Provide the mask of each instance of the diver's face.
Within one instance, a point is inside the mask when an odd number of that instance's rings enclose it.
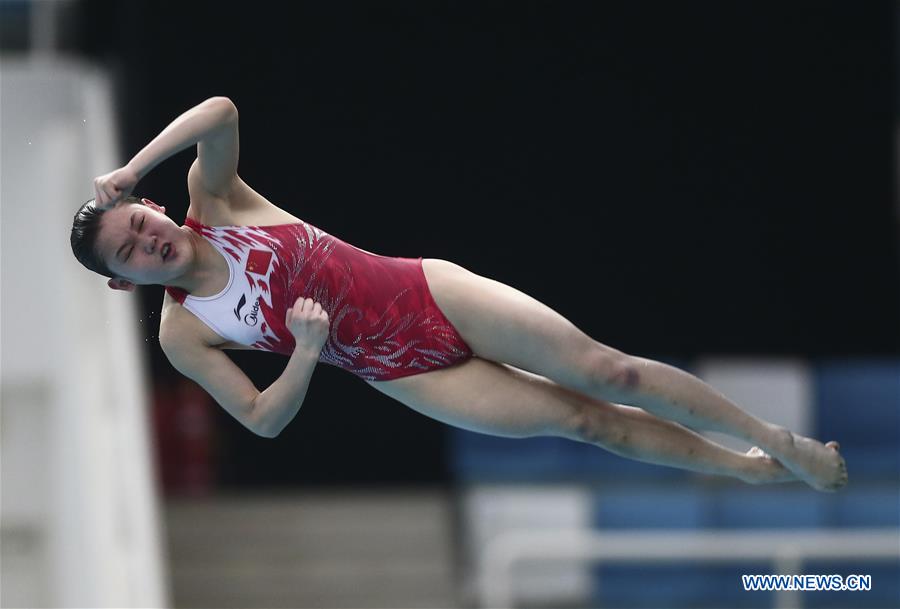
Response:
[[[103,215],[96,245],[103,259],[114,274],[137,285],[164,284],[170,280],[183,274],[187,267],[191,251],[188,239],[179,226],[164,214],[164,209],[149,202],[145,204],[133,203],[115,206]]]

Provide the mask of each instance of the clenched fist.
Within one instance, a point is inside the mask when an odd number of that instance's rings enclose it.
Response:
[[[296,342],[296,346],[307,349],[318,355],[327,339],[329,330],[329,317],[320,304],[309,298],[299,297],[292,307],[287,309],[285,321],[285,325],[294,337]]]
[[[94,178],[95,200],[95,207],[103,209],[110,209],[119,201],[130,195],[139,180],[137,173],[130,167],[126,165],[109,173]]]

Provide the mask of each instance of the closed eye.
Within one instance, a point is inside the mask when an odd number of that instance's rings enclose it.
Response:
[[[144,222],[145,217],[142,216],[140,224],[138,230],[139,234],[142,229]],[[125,257],[126,258],[123,260],[127,262],[130,257],[133,250],[133,246],[129,251],[127,256]]]

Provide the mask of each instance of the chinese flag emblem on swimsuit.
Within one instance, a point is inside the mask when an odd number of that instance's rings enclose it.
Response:
[[[267,273],[272,256],[272,252],[260,250],[251,249],[246,264],[245,269],[246,271],[260,275],[264,275]]]

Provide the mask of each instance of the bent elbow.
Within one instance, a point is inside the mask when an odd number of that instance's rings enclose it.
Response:
[[[262,423],[258,423],[250,429],[258,436],[271,439],[276,437],[281,433],[281,429]]]
[[[223,96],[216,96],[207,100],[211,103],[214,103],[220,106],[231,116],[236,119],[238,116],[238,111],[237,107],[229,97]]]
[[[269,430],[257,429],[259,430],[254,430],[257,435],[264,438],[271,439],[276,438],[279,434],[281,430]]]
[[[261,393],[258,392],[247,408],[245,414],[242,418],[243,424],[255,434],[261,437],[270,438],[277,437],[281,430],[276,428],[269,422],[269,418],[264,416],[264,412],[259,403]]]

